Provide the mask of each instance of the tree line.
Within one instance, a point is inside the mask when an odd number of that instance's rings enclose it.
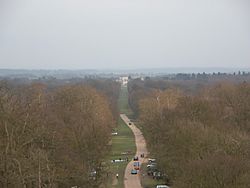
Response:
[[[0,87],[0,187],[6,188],[18,187],[31,188],[36,187],[40,188],[45,187],[69,187],[73,186],[90,187],[98,186],[103,180],[102,173],[102,160],[107,152],[107,143],[109,142],[112,129],[115,124],[115,120],[110,107],[112,103],[103,93],[92,87],[86,84],[70,84],[62,85],[52,89],[47,85],[43,83],[36,83],[14,86],[7,83],[1,82]],[[113,102],[116,99],[112,98]]]
[[[184,92],[181,88],[172,86],[164,90],[147,87],[144,82],[141,86],[132,82],[129,88],[131,100],[136,106],[137,113],[149,148],[158,160],[159,167],[166,175],[166,180],[175,187],[182,188],[191,188],[198,187],[209,188],[213,187],[224,188],[231,188],[235,187],[240,188],[248,187],[250,183],[250,84],[246,82],[237,84],[227,83],[218,83],[203,87],[192,93]]]

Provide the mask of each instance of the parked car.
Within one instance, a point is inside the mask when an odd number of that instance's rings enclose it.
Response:
[[[171,188],[169,186],[165,185],[157,185],[156,188]]]
[[[147,167],[148,168],[156,168],[157,164],[158,163],[150,163],[152,164],[148,164]]]
[[[157,168],[155,167],[153,168],[147,168],[147,173],[149,176],[153,176],[157,174],[155,173],[158,172]]]
[[[89,175],[92,180],[95,180],[97,175],[97,171],[93,169],[90,173]]]
[[[156,159],[150,158],[149,157],[148,162],[151,163],[156,162]]]
[[[137,174],[137,170],[133,169],[131,171],[132,176],[133,175]]]
[[[153,171],[153,179],[158,179],[156,180],[162,179],[164,179],[162,178],[167,176],[159,171],[155,171],[154,173]]]

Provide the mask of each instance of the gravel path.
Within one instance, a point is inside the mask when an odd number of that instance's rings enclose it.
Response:
[[[129,119],[125,114],[121,114],[120,116],[122,119],[128,126],[131,129],[135,136],[136,147],[137,147],[136,155],[137,157],[138,155],[140,164],[147,162],[147,159],[146,159],[148,152],[146,147],[146,143],[144,138],[141,132]],[[139,172],[140,174],[139,170],[137,175],[133,175],[132,176],[131,171],[133,168],[133,162],[134,162],[133,160],[129,162],[126,168],[124,178],[124,182],[125,188],[142,188],[140,181]],[[144,154],[144,158],[141,158],[140,156],[143,152]],[[131,125],[128,124],[131,123]]]

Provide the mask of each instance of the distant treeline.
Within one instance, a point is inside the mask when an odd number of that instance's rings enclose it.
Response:
[[[250,85],[247,81],[239,83],[223,82],[218,83],[214,82],[174,82],[163,80],[133,80],[128,85],[130,105],[139,119],[150,151],[152,155],[157,158],[159,168],[166,174],[166,181],[175,187],[180,188],[195,188],[193,187],[214,188],[242,188],[249,187],[250,183]]]
[[[109,80],[99,81],[95,80],[86,80],[86,81],[73,84],[67,83],[55,85],[48,83],[42,83],[38,82],[25,84],[20,84],[4,81],[0,83],[0,187],[6,188],[19,187],[34,188],[51,187],[66,188],[74,186],[87,187],[98,187],[103,181],[103,174],[102,161],[108,151],[108,144],[112,130],[115,125],[115,118],[117,113],[117,99],[120,89],[119,84]]]
[[[240,71],[232,73],[215,72],[211,73],[201,72],[203,73],[179,73],[171,75],[163,76],[162,78],[166,79],[175,80],[193,80],[195,79],[200,80],[204,80],[215,81],[222,80],[239,81],[246,80],[250,81],[250,72]]]
[[[247,82],[248,84],[250,81],[250,73],[244,73],[240,72],[237,74],[229,74],[223,73],[205,74],[207,73],[199,74],[201,73],[195,74],[175,74],[171,76],[157,77],[145,77],[144,79],[138,78],[134,79],[130,78],[130,81],[128,85],[129,97],[129,104],[134,112],[135,116],[138,116],[138,104],[139,100],[152,94],[152,91],[159,90],[164,90],[173,88],[174,89],[179,89],[183,92],[188,95],[195,95],[207,87],[213,86],[218,83],[225,83],[238,84]]]
[[[0,81],[3,83],[5,83],[14,88],[15,87],[25,86],[33,84],[42,84],[46,85],[47,89],[49,91],[62,86],[75,85],[87,85],[92,87],[96,89],[100,94],[105,95],[105,97],[107,97],[109,105],[111,107],[114,118],[117,118],[118,111],[118,107],[117,103],[119,95],[120,89],[120,84],[113,79],[109,78],[100,78],[92,79],[87,77],[85,78],[81,78],[61,79],[57,79],[53,77],[50,77],[46,78],[33,79],[23,78],[19,78],[14,79],[6,78]]]

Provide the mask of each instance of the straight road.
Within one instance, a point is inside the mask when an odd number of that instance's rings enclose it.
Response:
[[[137,149],[136,154],[139,158],[140,165],[141,164],[145,162],[146,162],[146,158],[148,153],[145,140],[141,132],[129,119],[125,114],[120,114],[121,119],[125,122],[135,135],[135,141]],[[140,181],[140,179],[139,174],[135,175],[133,175],[131,174],[131,170],[134,168],[133,165],[134,162],[132,158],[132,161],[129,162],[126,168],[124,176],[124,182],[125,188],[142,188]],[[143,152],[144,154],[144,158],[141,158],[140,156]],[[131,125],[128,124],[132,123],[131,124]],[[140,173],[139,170],[138,173]]]

